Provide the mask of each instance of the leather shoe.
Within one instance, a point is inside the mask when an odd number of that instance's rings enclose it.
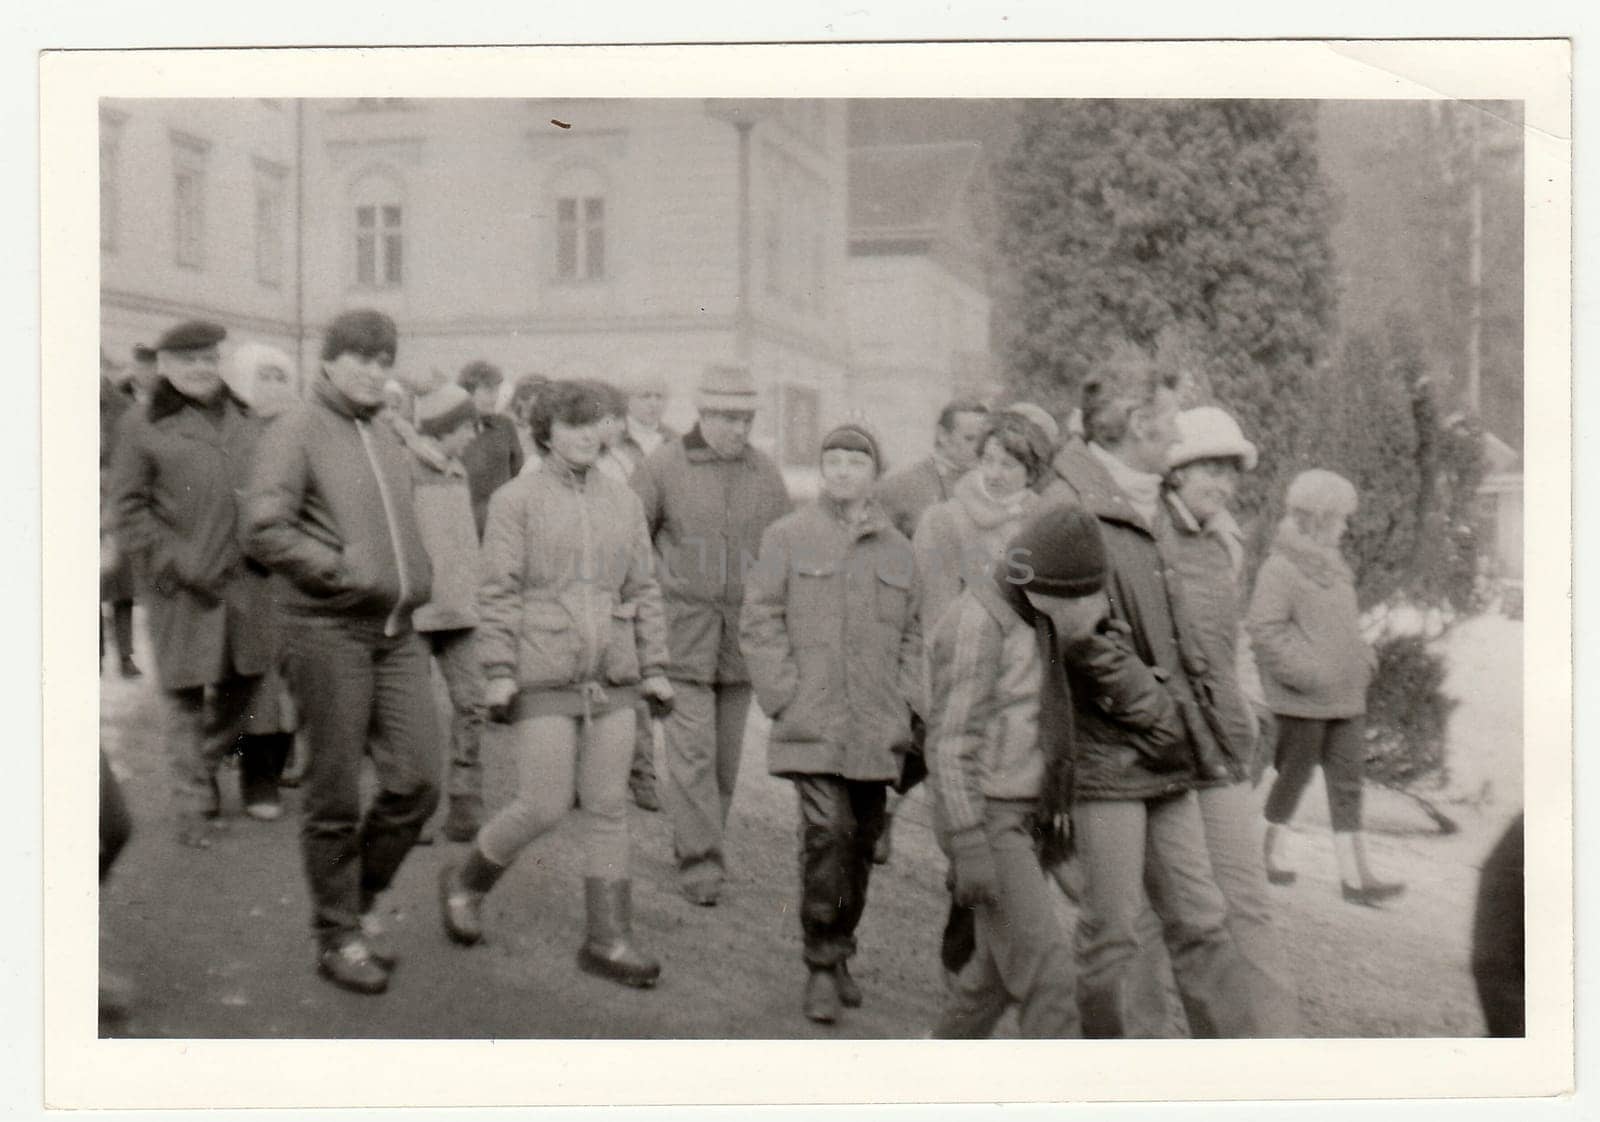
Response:
[[[370,995],[381,994],[387,989],[390,973],[374,956],[360,936],[350,938],[338,946],[325,948],[318,957],[318,973],[336,986],[353,992]]]
[[[372,957],[387,970],[393,970],[399,961],[399,956],[388,936],[386,928],[375,915],[368,913],[360,916],[360,925],[363,939]]]
[[[827,969],[812,969],[809,973],[803,997],[803,1010],[806,1017],[815,1023],[832,1024],[838,1019],[840,1008],[840,998],[834,971]]]
[[[840,1003],[847,1008],[860,1008],[863,998],[862,991],[849,972],[847,962],[841,959],[834,968],[835,983]]]

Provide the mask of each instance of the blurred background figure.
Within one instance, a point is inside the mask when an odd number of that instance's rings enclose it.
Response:
[[[759,397],[750,370],[744,367],[710,366],[703,374],[697,391],[698,423],[681,440],[665,444],[636,470],[631,483],[641,497],[656,552],[667,617],[670,654],[668,673],[676,691],[675,706],[665,722],[666,783],[664,804],[671,821],[681,892],[694,903],[707,907],[718,903],[725,876],[724,832],[739,772],[751,691],[738,633],[744,582],[742,558],[757,556],[763,531],[791,507],[786,485],[775,461],[748,442]]]
[[[1524,815],[1518,814],[1485,860],[1480,876],[1473,926],[1472,971],[1490,1037],[1521,1037],[1525,1035],[1525,985],[1526,963],[1524,902]]]
[[[241,800],[248,815],[264,822],[281,818],[283,811],[279,786],[294,743],[298,721],[296,708],[289,693],[283,652],[280,647],[257,684],[246,710],[237,746],[240,763]],[[223,377],[230,390],[251,409],[253,415],[264,422],[273,419],[300,399],[299,374],[289,356],[277,347],[249,341],[236,349],[224,365]],[[267,597],[262,602],[262,611],[271,615],[273,633],[281,633],[282,622],[274,599]]]
[[[504,376],[499,368],[485,360],[476,360],[463,367],[456,382],[470,395],[475,409],[474,438],[462,454],[461,459],[467,470],[471,491],[475,523],[481,540],[486,523],[489,500],[495,491],[521,471],[525,459],[513,420],[495,410]]]
[[[539,459],[539,453],[532,437],[530,425],[530,414],[539,393],[550,381],[545,375],[535,372],[524,375],[517,380],[507,407],[515,429],[524,463],[535,462]]]
[[[110,606],[119,671],[123,678],[139,678],[141,672],[134,659],[133,611],[135,598],[134,556],[131,551],[116,549],[114,540],[109,533],[107,498],[110,467],[118,437],[135,403],[130,372],[118,366],[102,348],[100,355],[100,482],[102,545],[110,551],[102,558],[100,593],[102,612],[100,623],[100,654],[103,661],[105,650],[105,606]]]
[[[1264,856],[1269,881],[1290,884],[1296,875],[1278,861],[1281,839],[1314,769],[1322,767],[1344,900],[1370,907],[1403,893],[1404,884],[1378,880],[1371,870],[1361,830],[1367,689],[1376,668],[1376,654],[1361,634],[1353,573],[1339,548],[1358,501],[1355,486],[1332,471],[1313,469],[1295,477],[1286,494],[1287,511],[1258,574],[1248,614],[1265,695],[1280,728],[1275,755],[1277,775],[1267,799]]]

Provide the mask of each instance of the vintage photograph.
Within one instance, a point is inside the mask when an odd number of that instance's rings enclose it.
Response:
[[[1527,118],[1519,98],[1165,97],[104,96],[96,100],[98,224],[99,556],[97,1030],[100,1041],[705,1041],[1523,1038],[1525,1034],[1524,532]]]

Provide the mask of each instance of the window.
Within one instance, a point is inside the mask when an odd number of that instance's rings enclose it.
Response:
[[[205,256],[207,163],[209,144],[195,137],[174,133],[172,137],[173,149],[174,251],[175,262],[181,266],[198,269],[203,268]]]
[[[282,166],[257,159],[256,166],[255,218],[255,264],[257,282],[268,287],[280,287],[283,279],[284,223],[287,173]]]
[[[102,114],[100,121],[100,165],[99,169],[100,207],[100,248],[105,251],[115,251],[120,237],[120,210],[121,144],[124,117]]]
[[[400,287],[404,282],[404,206],[399,185],[387,175],[375,172],[357,183],[354,197],[355,283],[364,287],[387,288]]]
[[[605,275],[605,199],[598,197],[569,197],[557,198],[556,279],[567,281],[602,279]]]

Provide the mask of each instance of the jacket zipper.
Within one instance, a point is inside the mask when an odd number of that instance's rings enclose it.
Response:
[[[593,546],[590,516],[584,482],[575,490],[579,511],[581,554],[579,579],[586,644],[581,677],[587,679],[594,676],[598,669],[598,645],[594,615],[594,604],[591,586],[598,576],[592,571],[593,557]]]
[[[385,624],[384,632],[386,636],[397,635],[400,629],[400,616],[409,594],[409,582],[401,544],[399,538],[391,494],[371,443],[369,422],[358,420],[355,423],[378,486],[392,548],[394,552],[400,586],[398,599]]]

